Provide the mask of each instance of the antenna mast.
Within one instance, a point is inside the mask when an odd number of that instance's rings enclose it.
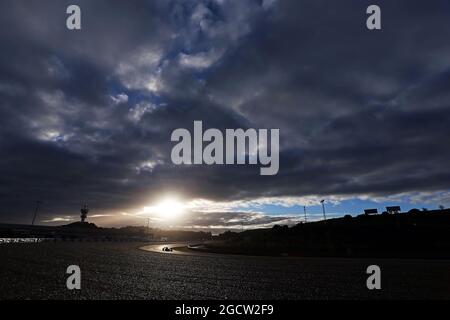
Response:
[[[81,223],[84,223],[87,217],[87,215],[89,211],[88,205],[87,204],[83,204],[85,205],[81,208],[80,212],[81,212],[80,218],[81,216]]]

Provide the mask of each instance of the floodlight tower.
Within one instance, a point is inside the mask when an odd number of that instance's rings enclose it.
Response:
[[[324,204],[325,200],[321,200],[320,203],[321,201],[323,211],[324,221],[328,220],[326,218],[326,213]]]
[[[304,214],[305,224],[307,221],[307,215],[306,210],[306,206],[304,206]]]

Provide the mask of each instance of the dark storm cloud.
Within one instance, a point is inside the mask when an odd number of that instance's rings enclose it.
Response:
[[[251,120],[255,127],[281,127],[283,150],[281,160],[281,172],[270,180],[276,188],[257,190],[271,195],[380,193],[387,194],[415,190],[446,189],[449,184],[449,175],[444,163],[448,163],[449,110],[448,88],[449,75],[447,71],[449,60],[447,38],[449,34],[448,3],[442,1],[427,5],[416,2],[380,2],[383,14],[383,31],[372,33],[363,28],[364,18],[361,14],[369,3],[362,1],[335,2],[323,1],[282,1],[276,8],[273,19],[266,21],[248,41],[231,55],[209,81],[210,94],[222,103],[230,105]],[[242,189],[254,191],[254,187],[244,185]],[[231,81],[239,76],[240,81]]]
[[[76,1],[82,8],[82,31],[70,32],[65,27],[65,8],[74,1],[2,1],[0,8],[0,149],[0,192],[2,221],[26,221],[35,200],[44,200],[48,216],[76,213],[81,202],[86,201],[101,212],[124,210],[147,203],[165,191],[177,192],[188,198],[203,198],[222,201],[271,196],[390,194],[412,191],[447,190],[450,184],[449,162],[450,78],[450,25],[448,1],[437,1],[427,4],[423,1],[378,1],[382,9],[383,31],[369,32],[365,27],[365,10],[370,3],[366,1],[104,1]],[[170,161],[170,133],[175,128],[192,128],[193,120],[203,120],[204,127],[227,128],[281,128],[280,173],[275,177],[260,177],[257,168],[248,166],[176,167]],[[211,216],[210,224],[221,222]]]

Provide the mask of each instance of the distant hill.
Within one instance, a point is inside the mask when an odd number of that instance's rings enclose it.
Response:
[[[83,222],[75,222],[67,225],[63,225],[62,227],[64,228],[81,229],[90,229],[94,230],[99,228],[93,223]]]
[[[211,240],[212,236],[210,232],[175,230],[165,230],[152,228],[148,228],[141,226],[130,226],[119,228],[105,228],[99,227],[92,223],[84,222],[75,222],[67,225],[57,226],[36,226],[8,224],[0,224],[0,237],[9,238],[18,238],[22,237],[27,238],[33,237],[63,239],[87,239],[110,240],[134,240],[147,241],[151,240],[180,241],[198,241]]]
[[[210,242],[206,245],[206,250],[222,253],[265,255],[316,256],[363,257],[428,258],[450,258],[450,209],[425,211],[413,210],[407,213],[374,215],[361,215],[357,217],[346,216],[346,217],[317,222],[302,223],[292,227],[277,225],[270,229],[249,230],[241,233],[225,232],[217,237],[218,241]]]

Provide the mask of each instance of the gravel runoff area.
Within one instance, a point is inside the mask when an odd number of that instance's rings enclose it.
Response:
[[[0,245],[0,299],[381,299],[450,298],[450,261],[371,259],[310,258],[261,257],[216,255],[184,255],[144,251],[139,249],[145,243],[70,242]],[[366,267],[372,264],[380,265],[382,272],[382,290],[371,291],[366,288]],[[79,265],[81,269],[81,290],[69,291],[66,287],[66,268],[70,265]]]

